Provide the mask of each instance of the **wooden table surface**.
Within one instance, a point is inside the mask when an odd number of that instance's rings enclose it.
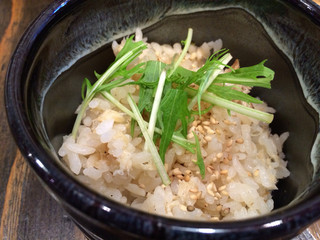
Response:
[[[4,105],[3,92],[5,76],[9,60],[13,52],[18,41],[30,22],[52,1],[50,0],[0,0],[0,109],[0,192],[0,214],[1,218],[0,233],[0,240],[30,239],[34,240],[61,239],[75,239],[79,240],[86,239],[80,231],[66,215],[59,205],[55,202],[39,184],[34,174],[26,163],[18,150],[10,133],[6,119],[6,115]],[[308,234],[319,235],[318,227],[319,222],[309,228]],[[320,0],[316,0],[319,4]]]
[[[60,239],[65,240],[80,239],[78,240],[86,239],[80,231],[74,224],[65,214],[61,207],[51,198],[39,183],[34,174],[22,157],[16,146],[8,128],[4,104],[3,94],[5,75],[10,57],[15,48],[17,43],[30,22],[52,1],[50,0],[0,0],[0,105],[0,171],[0,214],[1,218],[0,233],[0,240],[7,240],[26,239],[35,240]]]

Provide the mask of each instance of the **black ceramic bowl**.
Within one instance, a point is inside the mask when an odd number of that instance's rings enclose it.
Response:
[[[59,0],[53,2],[33,23],[27,31],[17,47],[8,70],[5,92],[6,104],[9,123],[13,134],[21,151],[45,187],[63,207],[90,238],[99,239],[129,238],[146,239],[256,239],[289,238],[295,236],[320,217],[319,146],[318,134],[319,130],[320,84],[320,8],[309,0],[254,0],[217,0],[213,1],[175,0],[170,1],[128,0],[117,1],[99,0]],[[74,111],[80,102],[80,89],[83,78],[92,76],[94,69],[101,73],[113,59],[110,42],[133,32],[138,26],[143,28],[144,34],[152,41],[163,43],[173,43],[185,38],[188,26],[193,28],[195,43],[221,38],[234,56],[240,58],[242,65],[251,65],[268,58],[267,66],[275,70],[276,74],[271,91],[257,90],[254,94],[258,95],[278,110],[271,128],[278,133],[289,131],[291,136],[285,145],[285,151],[291,176],[279,182],[278,191],[274,191],[275,209],[272,213],[257,218],[240,221],[211,223],[176,220],[149,214],[132,209],[105,198],[80,184],[59,161],[56,152],[62,141],[62,136],[70,132],[74,119]]]

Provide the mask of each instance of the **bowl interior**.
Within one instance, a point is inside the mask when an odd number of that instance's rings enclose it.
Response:
[[[229,49],[234,58],[239,58],[241,66],[248,66],[256,64],[268,58],[266,65],[275,71],[276,75],[272,85],[272,90],[254,89],[253,95],[258,96],[276,109],[275,119],[271,126],[272,132],[280,134],[289,130],[290,136],[284,146],[288,167],[291,173],[289,177],[280,181],[277,185],[279,189],[273,192],[275,203],[275,208],[281,208],[289,204],[309,197],[317,192],[317,187],[311,189],[312,183],[316,180],[314,176],[315,170],[311,160],[311,153],[318,131],[318,114],[307,102],[297,75],[300,62],[294,66],[291,60],[292,56],[287,56],[275,41],[276,37],[271,38],[265,27],[253,15],[239,7],[231,7],[227,6],[223,9],[216,10],[205,8],[193,13],[188,13],[172,10],[167,16],[156,14],[160,7],[148,14],[149,18],[137,15],[138,20],[123,20],[116,29],[103,28],[103,32],[98,32],[99,26],[92,26],[92,21],[97,21],[97,25],[101,25],[105,19],[99,19],[107,7],[101,1],[97,1],[103,6],[92,2],[89,9],[81,5],[81,9],[76,6],[68,16],[63,16],[49,29],[43,33],[45,40],[40,40],[38,47],[35,51],[31,69],[28,73],[27,89],[25,93],[27,100],[26,105],[29,110],[29,116],[33,123],[34,131],[37,132],[41,143],[48,147],[53,146],[53,150],[48,152],[59,162],[55,153],[62,143],[62,136],[69,134],[75,119],[75,111],[81,100],[80,94],[82,81],[86,77],[93,81],[95,71],[102,73],[114,59],[111,47],[110,41],[132,32],[137,27],[143,27],[143,32],[150,42],[171,43],[179,42],[185,38],[188,26],[194,29],[193,41],[199,45],[203,42],[222,38],[224,48]],[[292,44],[298,44],[298,39],[293,35],[281,36]],[[294,21],[309,21],[305,16],[299,15]],[[101,43],[101,37],[105,37],[105,44]],[[292,8],[293,15],[297,10]],[[279,1],[272,1],[279,5]]]

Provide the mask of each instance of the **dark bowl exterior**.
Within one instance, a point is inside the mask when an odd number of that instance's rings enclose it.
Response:
[[[31,83],[27,80],[30,74],[29,69],[37,67],[32,65],[31,59],[35,58],[46,36],[59,22],[70,21],[66,16],[85,7],[90,7],[90,1],[60,0],[52,3],[31,25],[20,42],[12,58],[7,74],[5,90],[6,107],[9,124],[13,135],[21,151],[45,188],[62,206],[80,228],[92,239],[281,239],[285,239],[293,237],[302,231],[313,222],[320,218],[320,206],[318,168],[314,174],[313,179],[307,191],[303,192],[302,197],[294,204],[284,208],[280,208],[268,215],[257,218],[233,222],[221,222],[215,223],[184,221],[157,216],[129,208],[101,196],[80,184],[57,163],[56,158],[46,143],[42,132],[35,130],[31,120],[41,124],[38,119],[30,119],[30,106],[25,102],[34,96],[26,96],[26,89]],[[259,20],[264,22],[265,26],[272,27],[276,20],[272,12],[278,6],[273,6],[262,1],[252,1],[248,0],[238,1],[152,1],[141,1],[104,1],[112,7],[122,4],[133,9],[137,5],[150,9],[162,17],[179,8],[183,13],[183,6],[197,9],[209,7],[218,8],[228,8],[233,7],[246,9],[250,12],[254,12]],[[311,60],[306,57],[294,58],[297,70],[303,74],[310,97],[314,100],[318,108],[320,104],[319,94],[320,82],[320,63],[318,59],[320,55],[320,38],[310,35],[312,46],[319,46],[316,53],[310,52]],[[289,0],[287,1],[272,1],[279,4],[284,8],[292,9],[311,21],[309,25],[319,29],[320,17],[320,8],[311,2],[303,1]],[[311,73],[304,69],[303,61],[314,61],[314,69]],[[295,54],[316,50],[295,48]],[[283,29],[275,29],[275,34],[283,34]],[[288,11],[281,14],[293,14]],[[301,42],[310,40],[301,38]],[[147,18],[140,21],[148,22]],[[291,43],[287,38],[284,42]],[[305,32],[311,34],[309,30]]]

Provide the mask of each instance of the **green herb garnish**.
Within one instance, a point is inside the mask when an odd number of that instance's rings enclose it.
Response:
[[[196,148],[197,162],[196,160],[195,164],[198,165],[200,172],[200,174],[202,177],[203,180],[205,176],[205,166],[203,158],[201,153],[201,149],[198,137],[193,131],[194,139],[195,137]]]
[[[170,184],[170,180],[165,170],[163,162],[162,162],[157,149],[147,129],[143,119],[137,106],[133,100],[130,95],[129,95],[127,99],[130,106],[132,110],[136,120],[137,121],[143,135],[146,143],[150,152],[153,157],[154,161],[155,164],[161,179],[162,179],[163,184],[168,185]]]
[[[127,67],[137,56],[141,54],[143,50],[147,48],[147,47],[142,41],[138,42],[133,42],[133,36],[128,38],[123,48],[119,53],[116,58],[113,64],[107,69],[105,73],[100,76],[96,74],[99,78],[92,86],[89,80],[85,78],[85,83],[83,84],[82,91],[82,95],[84,98],[79,112],[76,119],[72,132],[72,136],[76,139],[77,132],[81,122],[82,118],[89,103],[97,93],[101,91],[101,86],[109,82],[114,79],[113,75],[117,75],[117,71],[124,71]],[[84,84],[86,87],[86,92],[84,95]]]
[[[192,153],[195,153],[195,144],[186,139],[182,135],[177,132],[175,132],[172,137],[172,141],[177,144],[183,147],[187,150]],[[133,119],[136,120],[136,118],[132,111],[129,110],[109,93],[107,92],[101,92],[101,95],[104,97],[117,107],[122,111],[128,115]],[[162,135],[162,130],[156,127],[154,129],[156,133]],[[149,124],[147,121],[143,122],[147,125]]]
[[[238,100],[250,103],[261,103],[263,102],[239,90],[242,86],[271,88],[270,82],[274,77],[274,71],[264,66],[265,61],[254,66],[240,68],[236,70],[227,65],[232,58],[226,49],[213,54],[199,70],[195,72],[186,69],[180,66],[186,54],[191,43],[193,30],[189,28],[187,38],[183,42],[184,48],[180,56],[172,64],[168,65],[158,61],[150,61],[140,64],[128,69],[128,65],[148,47],[141,41],[133,42],[133,36],[127,39],[124,46],[108,69],[101,75],[95,72],[97,80],[93,85],[86,77],[83,83],[81,93],[83,101],[72,131],[72,135],[75,139],[82,118],[89,103],[95,95],[99,93],[132,118],[132,130],[136,121],[145,139],[145,150],[150,151],[153,157],[155,165],[164,184],[168,185],[170,180],[164,168],[165,154],[171,142],[175,142],[197,156],[195,163],[199,168],[201,176],[205,178],[205,165],[201,153],[201,148],[198,136],[194,133],[194,141],[187,140],[187,126],[194,118],[195,114],[202,114],[209,111],[214,105],[222,107],[229,111],[237,112],[260,120],[269,123],[273,120],[273,115],[241,105],[232,100]],[[123,86],[127,84],[137,84],[140,88],[137,106],[130,96],[127,98],[131,111],[112,96],[110,92],[113,88]],[[135,82],[126,82],[135,74],[142,74],[141,78]],[[209,108],[201,110],[201,100],[212,104]],[[155,142],[160,135],[159,152],[156,147]],[[224,67],[230,68],[231,72],[221,74]],[[190,84],[198,86],[191,89]],[[197,105],[197,110],[192,109]],[[141,115],[145,116],[144,120]]]
[[[221,71],[232,58],[232,56],[228,53],[224,55],[222,55],[226,52],[222,52],[224,53],[217,55],[219,56],[212,55],[202,68],[199,69],[194,75],[196,78],[194,82],[200,82],[198,92],[197,90],[197,95],[193,98],[189,104],[189,109],[192,109],[196,101],[198,102],[199,115],[201,115],[200,110],[201,112],[201,108],[200,106],[202,94],[205,92],[219,74]]]
[[[162,130],[163,131],[160,143],[159,151],[161,158],[164,162],[165,153],[171,141],[172,136],[176,128],[179,119],[182,126],[182,135],[186,137],[187,131],[187,123],[188,123],[187,119],[190,114],[187,108],[188,100],[187,93],[180,89],[170,89],[167,93],[163,98],[162,103],[161,101],[160,111],[158,115],[158,120]]]

